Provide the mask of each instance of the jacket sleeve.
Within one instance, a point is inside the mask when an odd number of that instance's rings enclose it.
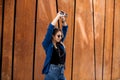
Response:
[[[61,41],[64,42],[65,37],[66,39],[66,35],[68,28],[68,26],[62,26],[62,31],[64,36],[63,37]]]
[[[46,51],[52,39],[52,35],[54,27],[55,26],[50,23],[48,27],[47,32],[44,39],[42,43],[43,48],[44,48]]]

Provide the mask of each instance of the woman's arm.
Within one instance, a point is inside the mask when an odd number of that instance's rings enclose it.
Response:
[[[67,26],[67,23],[65,17],[61,17],[62,19],[62,26]]]
[[[64,36],[61,41],[63,42],[66,36],[66,35],[68,28],[68,27],[65,17],[62,17],[62,31]]]
[[[55,17],[51,23],[51,24],[55,26],[60,17],[61,17],[60,13],[59,11],[56,17]]]
[[[47,32],[44,39],[42,43],[42,47],[43,46],[46,51],[49,45],[52,40],[52,35],[54,27],[59,19],[61,15],[60,16],[60,11],[57,15],[49,25],[47,31]]]

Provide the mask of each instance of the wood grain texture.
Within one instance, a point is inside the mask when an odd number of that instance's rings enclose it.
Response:
[[[64,41],[66,48],[66,52],[67,56],[66,59],[66,63],[65,76],[67,80],[71,80],[72,66],[74,66],[70,64],[72,64],[72,56],[73,42],[73,37],[74,23],[74,11],[75,3],[74,2],[76,1],[72,0],[67,0],[69,1],[65,0],[58,0],[58,10],[60,11],[61,10],[65,11],[68,15],[68,17],[66,19],[68,26],[68,30],[65,42]],[[61,25],[60,27],[62,28]]]
[[[105,42],[104,47],[104,62],[103,65],[104,63],[103,70],[104,70],[103,73],[103,80],[111,80],[111,70],[112,56],[112,47],[113,33],[113,18],[114,4],[114,0],[106,0],[106,12],[105,17],[106,15],[105,19],[106,17],[105,22],[105,40],[104,44]]]
[[[2,70],[2,0],[0,0],[0,74],[2,74],[1,72]],[[0,76],[1,79],[1,75]]]
[[[49,23],[55,18],[57,10],[62,10],[68,13],[67,22],[69,27],[65,42],[67,54],[66,65],[65,75],[67,80],[117,80],[120,79],[120,23],[120,0],[42,0],[38,0],[37,13],[37,17],[36,22],[35,24],[35,19],[36,13],[35,15],[36,5],[36,0],[16,0],[16,6],[15,29],[15,34],[13,34],[14,22],[14,6],[15,0],[4,0],[5,1],[4,8],[4,16],[2,16],[2,10],[3,4],[2,0],[0,0],[0,52],[3,52],[2,53],[2,72],[1,70],[2,76],[0,79],[5,80],[9,80],[11,79],[12,71],[12,59],[14,60],[13,69],[13,80],[32,80],[34,77],[34,80],[44,80],[44,75],[42,75],[42,71],[45,58],[45,52],[41,44],[45,36]],[[13,39],[14,35],[16,37],[13,41]],[[75,14],[75,18],[74,15],[74,11],[76,11]],[[56,1],[58,5],[56,7]],[[3,43],[1,43],[1,40],[3,40]],[[3,23],[4,21],[3,26],[2,25],[2,21]],[[13,42],[14,41],[14,46],[13,44],[12,46]],[[1,57],[1,53],[0,54],[0,59]],[[36,40],[35,42],[34,44],[34,40]],[[14,50],[12,53],[12,49]],[[35,56],[35,60],[33,60],[34,58]],[[4,19],[1,18],[4,17]],[[14,57],[11,56],[14,55]],[[74,22],[75,19],[75,24]],[[96,75],[96,79],[95,78]]]
[[[87,1],[89,0],[76,0],[76,12],[75,27],[75,36],[74,40],[75,38],[74,45],[74,53],[73,58],[74,56],[73,63],[73,80],[94,80],[95,76],[94,69],[94,45],[93,30],[93,21],[92,10],[93,12],[92,6],[92,2],[91,0]]]
[[[33,62],[33,57],[34,41],[34,35],[35,19],[35,2],[36,4],[35,0],[17,0],[16,7],[16,16],[15,31],[15,41],[14,56],[14,65],[13,80],[32,80]]]
[[[120,79],[120,0],[115,0],[115,9],[114,22],[114,39],[113,52],[113,59],[112,72],[112,80],[116,80]]]
[[[37,19],[36,34],[36,45],[35,60],[35,70],[34,75],[35,75],[34,79],[37,80],[44,80],[44,75],[42,75],[42,71],[44,63],[45,57],[45,55],[46,57],[45,52],[42,46],[42,42],[44,38],[49,24],[56,16],[56,0],[38,0],[38,4]]]
[[[0,42],[1,44],[1,39],[2,31],[2,0],[0,0]],[[0,51],[1,49],[1,45],[0,46]],[[0,55],[1,55],[1,54],[0,53]]]
[[[105,19],[105,16],[104,18],[105,14],[105,0],[93,0],[94,6],[94,22],[95,36],[95,51],[96,57],[95,55],[96,59],[96,80],[102,80],[102,69],[103,55],[103,47],[104,43],[103,45],[104,41],[104,25],[105,21],[104,23]]]
[[[0,79],[5,80],[10,80],[11,79],[11,75],[12,69],[11,71],[12,67],[11,69],[12,65],[12,47],[13,35],[13,31],[14,17],[14,0],[7,1],[5,0],[5,2],[4,7],[5,5],[4,10],[4,22],[3,37],[3,46],[2,50],[3,48],[2,55],[2,78]]]

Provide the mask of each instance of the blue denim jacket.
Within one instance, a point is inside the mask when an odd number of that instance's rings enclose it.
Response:
[[[50,23],[48,27],[47,32],[44,39],[42,43],[43,48],[44,48],[46,54],[46,58],[44,64],[42,72],[42,74],[47,74],[50,66],[50,61],[52,56],[53,50],[52,36],[53,31],[54,27],[51,23]],[[64,26],[63,25],[62,30],[64,36],[61,41],[63,42],[66,36],[67,31],[68,27],[69,26]],[[61,47],[61,50],[62,48],[64,52],[65,50],[63,45],[59,46]]]

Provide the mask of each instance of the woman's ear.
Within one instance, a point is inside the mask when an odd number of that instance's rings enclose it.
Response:
[[[54,37],[54,35],[52,35],[52,40]]]
[[[62,31],[62,38],[64,38],[64,35]]]

